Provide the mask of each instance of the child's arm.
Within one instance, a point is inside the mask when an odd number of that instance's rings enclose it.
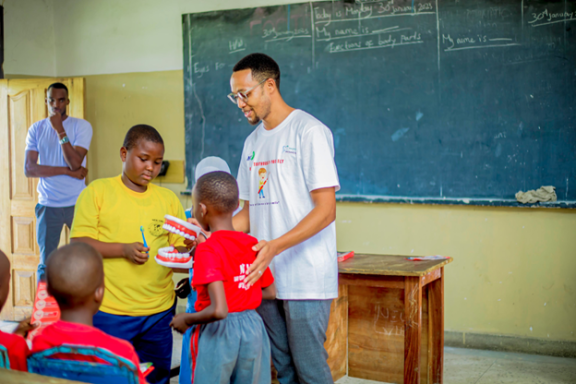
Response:
[[[262,289],[262,299],[265,300],[272,300],[276,299],[276,292],[275,283],[273,283],[270,285]]]
[[[126,243],[108,243],[99,241],[89,237],[77,237],[71,239],[71,242],[83,242],[90,245],[100,252],[104,258],[125,258],[136,264],[143,264],[148,260],[148,256],[147,252],[151,249],[148,247],[144,247],[143,244],[138,242],[125,244]]]
[[[221,320],[227,317],[228,309],[223,283],[222,281],[215,281],[207,285],[208,292],[211,304],[200,312],[194,313],[183,313],[175,316],[169,325],[182,334],[191,326],[195,324],[203,324]]]

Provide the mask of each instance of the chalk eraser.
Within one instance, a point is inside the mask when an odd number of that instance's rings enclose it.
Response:
[[[354,255],[354,251],[351,251],[347,252],[339,252],[337,253],[338,259],[337,257],[338,262],[341,262],[353,257]]]

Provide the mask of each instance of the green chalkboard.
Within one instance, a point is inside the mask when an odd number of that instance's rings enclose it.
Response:
[[[483,0],[451,1],[358,1],[317,2],[182,15],[183,35],[187,174],[192,176],[195,163],[205,156],[220,156],[228,161],[233,172],[237,172],[244,140],[253,129],[240,112],[225,96],[230,92],[229,81],[233,65],[248,52],[263,52],[273,57],[281,66],[281,92],[289,105],[309,112],[325,123],[333,132],[341,187],[339,199],[355,200],[507,205],[515,205],[514,194],[520,190],[536,189],[543,185],[555,185],[560,206],[574,206],[576,197],[576,1]]]

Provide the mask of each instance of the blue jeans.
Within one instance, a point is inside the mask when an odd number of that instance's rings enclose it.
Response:
[[[35,213],[37,220],[36,232],[37,234],[37,241],[39,245],[40,257],[40,262],[37,271],[37,280],[38,282],[44,278],[45,270],[48,257],[58,246],[63,226],[66,225],[71,228],[74,215],[74,206],[68,207],[49,207],[37,204],[35,208]]]
[[[175,303],[171,308],[163,312],[147,316],[132,316],[114,315],[99,311],[94,315],[93,320],[94,326],[108,334],[127,341],[131,343],[135,349],[141,363],[151,362],[155,368],[145,379],[150,383],[168,384],[170,377],[171,362],[173,341],[171,328],[169,326],[175,312]]]
[[[327,362],[328,354],[324,347],[330,312],[331,300],[264,300],[257,310],[264,322],[271,342],[272,359],[275,367],[278,372],[278,381],[282,384],[291,384],[295,383],[308,384],[320,384],[333,383],[331,372]]]

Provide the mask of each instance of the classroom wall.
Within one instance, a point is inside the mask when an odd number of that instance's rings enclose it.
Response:
[[[55,53],[55,48],[53,0],[2,0],[4,11],[4,42],[5,46],[4,55],[4,74],[9,75],[28,75],[52,77],[56,76]]]
[[[339,203],[337,207],[338,249],[358,252],[419,255],[441,254],[453,256],[455,261],[446,267],[445,302],[446,308],[445,327],[449,331],[576,342],[576,212],[557,209],[533,209],[391,204]],[[167,160],[184,160],[184,129],[180,13],[273,4],[268,1],[180,1],[162,2],[126,0],[117,5],[115,1],[54,0],[57,72],[59,76],[86,76],[86,116],[94,127],[94,140],[90,153],[91,179],[117,175],[121,170],[118,151],[126,130],[136,123],[145,122],[158,128],[165,138]],[[178,193],[186,184],[165,185]],[[28,35],[22,35],[23,44],[30,44]],[[190,206],[189,198],[182,197],[185,207]],[[26,56],[22,55],[12,60],[25,61]],[[45,68],[39,65],[30,75]]]

